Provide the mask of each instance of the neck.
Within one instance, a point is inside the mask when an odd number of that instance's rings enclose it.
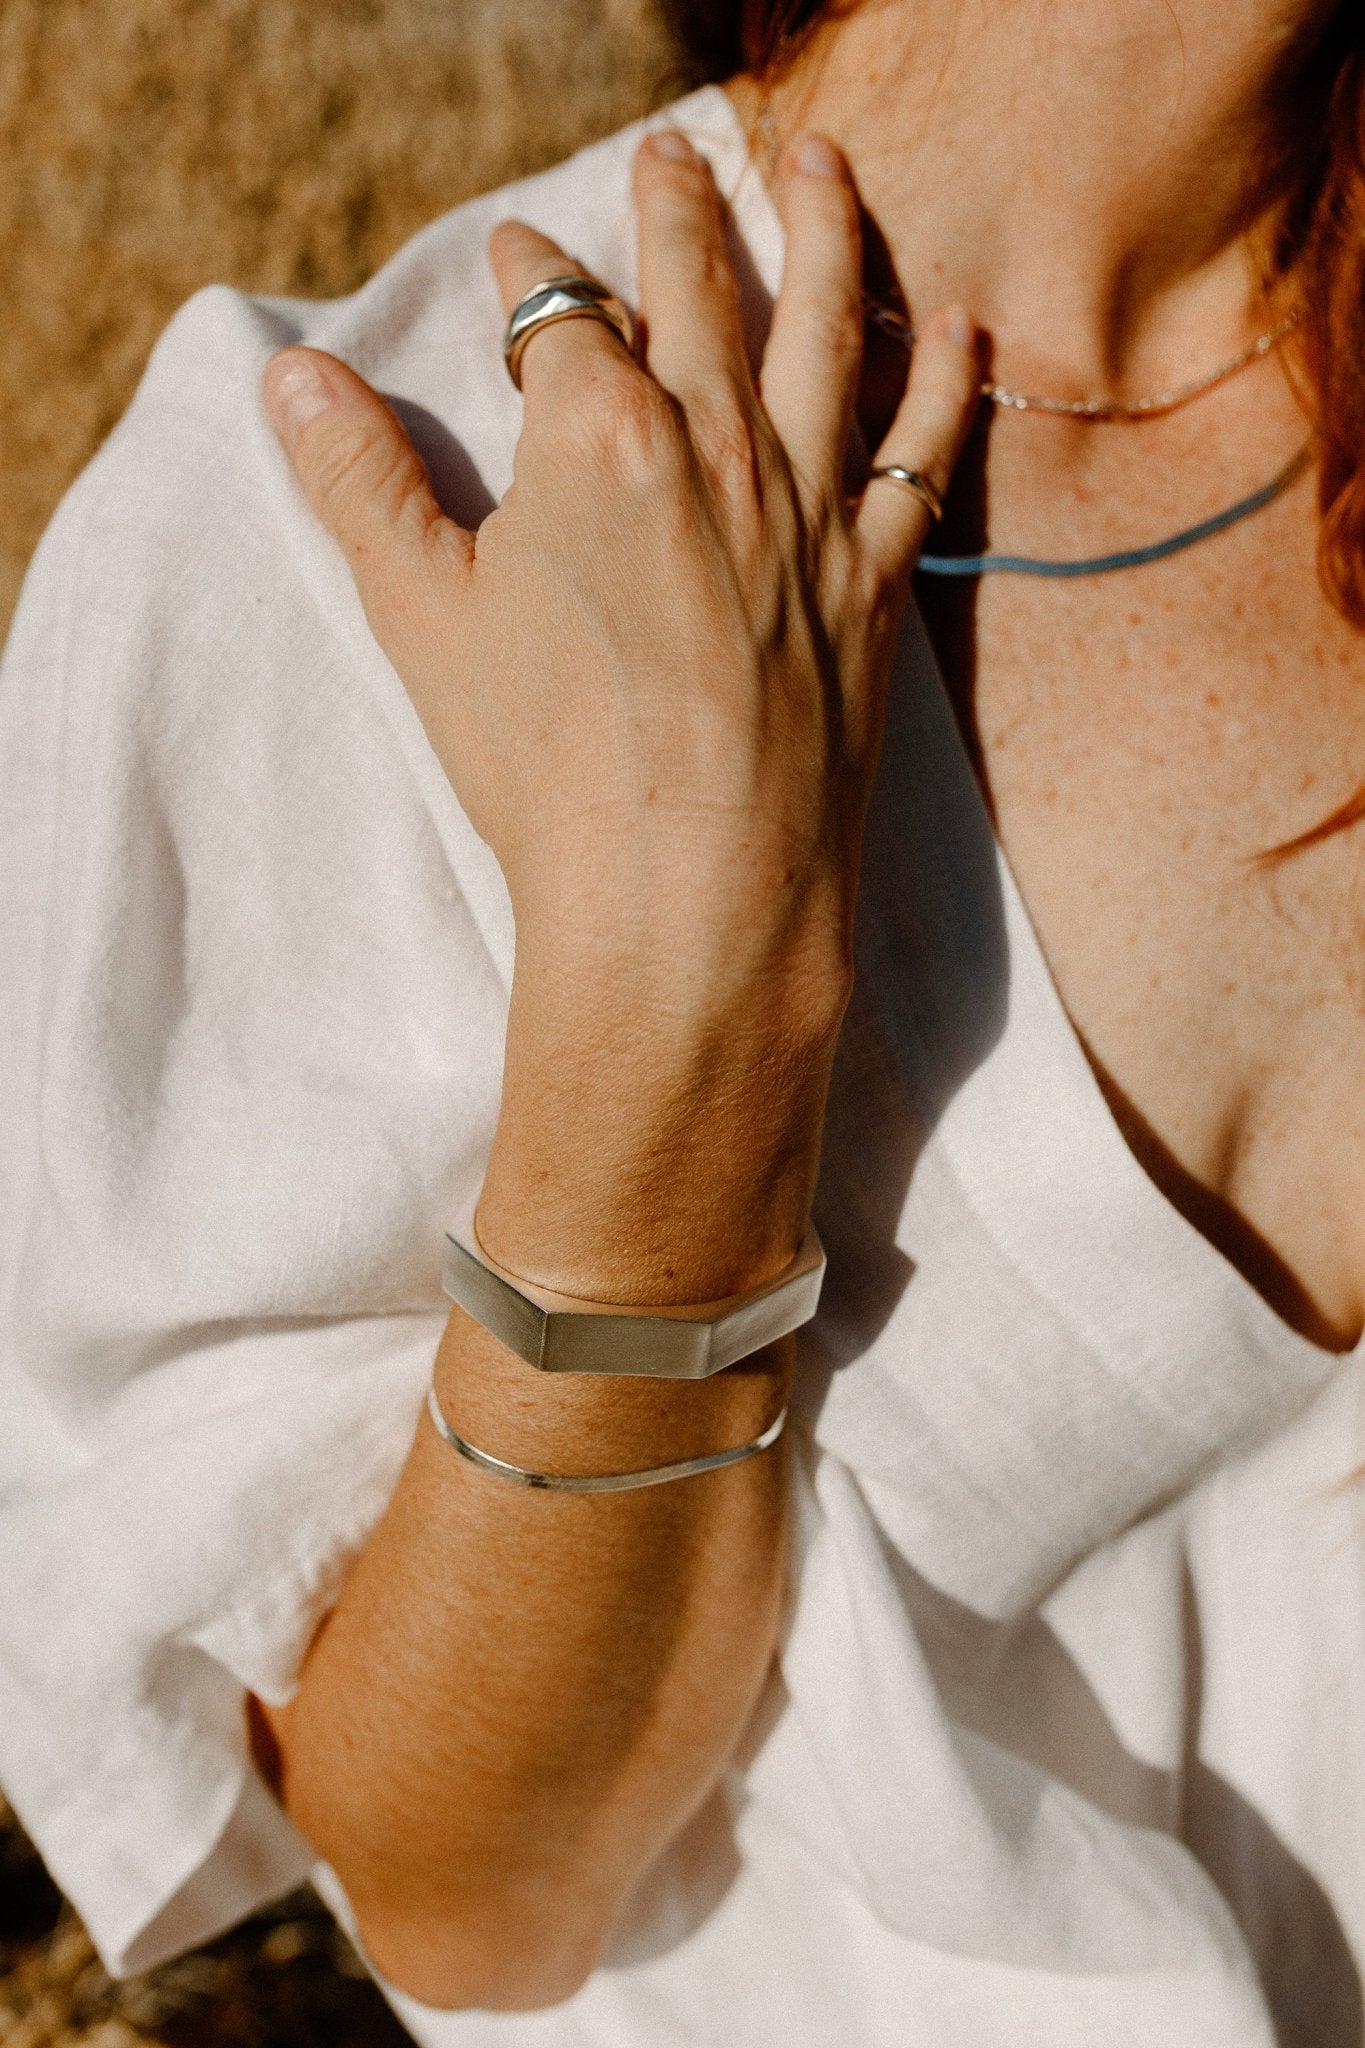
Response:
[[[1158,389],[1237,351],[1269,317],[1252,252],[1257,223],[1248,217],[1248,196],[1276,111],[1315,32],[1333,10],[1324,0],[867,0],[834,20],[770,92],[741,80],[733,90],[749,120],[766,103],[779,136],[805,125],[826,131],[844,147],[912,311],[956,298],[969,305],[992,339],[993,373],[1003,381],[1077,397]]]

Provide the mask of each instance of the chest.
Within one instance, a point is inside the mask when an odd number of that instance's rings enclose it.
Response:
[[[1334,812],[1365,779],[1365,653],[1317,591],[1311,486],[1214,545],[1148,569],[1072,583],[1004,576],[925,592],[926,615],[985,795],[1056,983],[1127,1140],[1167,1196],[1224,1249],[1284,1316],[1323,1342],[1353,1339],[1365,1314],[1365,882],[1357,828],[1278,861],[1263,857]]]

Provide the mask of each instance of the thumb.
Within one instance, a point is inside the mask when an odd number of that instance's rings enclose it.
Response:
[[[402,670],[401,650],[438,605],[447,605],[462,586],[473,556],[473,536],[441,512],[421,460],[392,408],[340,360],[315,350],[296,347],[279,351],[265,368],[262,390],[265,409],[316,515],[345,553],[369,622],[385,651]]]

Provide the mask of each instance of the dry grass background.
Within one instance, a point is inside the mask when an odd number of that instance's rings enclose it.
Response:
[[[328,297],[354,288],[419,225],[470,194],[552,161],[665,99],[687,82],[661,0],[0,0],[0,631],[16,597],[25,562],[56,500],[123,410],[154,338],[174,308],[204,282],[227,281],[250,289]],[[12,2048],[386,2048],[405,2039],[316,1899],[301,1893],[209,1949],[125,1986],[109,1982],[80,1926],[0,1799],[0,2045]]]
[[[144,1976],[117,1984],[105,1973],[79,1920],[52,1884],[35,1853],[0,1800],[0,2040],[6,2048],[412,2048],[409,2039],[369,1980],[361,1962],[310,1890],[296,1893],[218,1942]]]
[[[684,80],[661,0],[0,0],[0,487],[0,624],[8,614],[26,558],[56,499],[122,411],[153,339],[173,309],[204,282],[225,281],[258,290],[328,297],[354,288],[419,225],[468,195],[545,164],[668,97]]]

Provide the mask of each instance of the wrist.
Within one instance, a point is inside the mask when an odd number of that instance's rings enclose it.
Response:
[[[748,1000],[741,1013],[693,1003],[694,992],[682,985],[672,1005],[618,1002],[600,983],[560,975],[547,984],[543,957],[530,964],[519,954],[505,1059],[502,1110],[477,1215],[481,1243],[507,1271],[581,1299],[656,1306],[717,1300],[770,1280],[790,1262],[802,1238],[815,1182],[829,1077],[846,991],[803,990],[801,1005]]]
[[[568,1010],[595,1027],[613,1017],[632,1020],[666,1049],[670,1035],[686,1041],[715,1027],[819,1041],[837,1036],[851,982],[853,879],[833,858],[792,855],[784,867],[779,851],[718,859],[682,836],[689,854],[683,871],[660,875],[648,845],[635,844],[625,870],[619,855],[609,870],[575,880],[571,855],[556,870],[556,892],[513,889],[516,936],[514,1002],[527,1018],[550,1022]]]
[[[509,1352],[456,1309],[437,1358],[433,1382],[438,1404],[449,1426],[490,1455],[530,1470],[591,1473],[627,1471],[703,1456],[752,1440],[766,1430],[784,1409],[789,1397],[794,1347],[787,1337],[708,1379],[693,1381],[540,1372]]]

